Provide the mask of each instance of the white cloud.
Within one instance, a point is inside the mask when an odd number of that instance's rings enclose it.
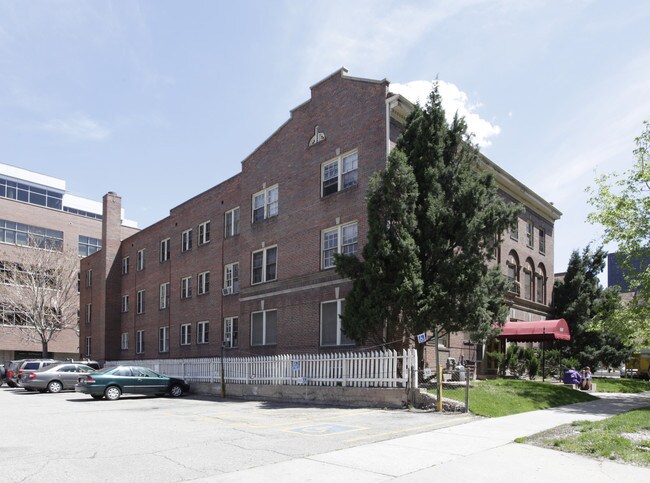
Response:
[[[47,131],[64,135],[70,138],[81,140],[86,140],[101,141],[109,137],[111,133],[109,129],[100,125],[99,123],[82,115],[78,115],[71,118],[65,119],[53,119],[41,125],[40,128]]]
[[[501,128],[482,118],[476,111],[481,105],[477,104],[471,104],[466,93],[462,91],[454,84],[438,80],[439,91],[448,122],[452,120],[455,113],[465,118],[469,132],[474,135],[474,141],[482,148],[491,145],[490,138],[497,135],[501,132]],[[391,91],[402,95],[411,101],[425,106],[434,81],[416,80],[405,84],[393,83],[390,86]]]

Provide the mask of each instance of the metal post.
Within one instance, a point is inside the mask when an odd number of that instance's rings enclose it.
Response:
[[[439,333],[437,325],[434,330],[435,330],[435,338],[436,360],[437,382],[437,411],[441,413],[443,409],[442,400],[442,368],[440,364],[439,353]]]
[[[543,327],[543,331],[542,348],[542,381],[545,382],[545,357],[544,353],[545,339],[545,327]]]
[[[470,380],[471,366],[466,367],[465,378],[466,383],[465,402],[465,412],[468,413],[469,411],[469,398]]]
[[[225,343],[222,343],[221,348],[221,361],[220,379],[221,393],[221,397],[224,398],[226,397],[225,383],[224,362],[224,353]]]

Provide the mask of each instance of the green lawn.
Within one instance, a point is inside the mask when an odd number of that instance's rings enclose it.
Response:
[[[594,378],[593,382],[596,384],[598,392],[632,393],[637,393],[646,391],[650,391],[650,381],[646,381],[637,379],[631,379],[627,378],[623,379],[615,378]]]
[[[582,455],[642,465],[650,467],[650,407],[617,415],[601,421],[593,422],[577,422],[559,427],[519,441]]]
[[[495,379],[496,380],[473,381],[469,393],[469,408],[471,413],[487,417],[496,417],[587,401],[597,399],[594,396],[562,385],[549,383],[523,380]],[[443,397],[465,402],[465,389],[461,388],[448,390],[443,388]],[[434,388],[431,393],[435,394]]]

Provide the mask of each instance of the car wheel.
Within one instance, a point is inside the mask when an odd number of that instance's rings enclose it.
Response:
[[[102,399],[105,396],[101,395],[91,395],[92,398],[98,400]]]
[[[62,390],[62,386],[61,382],[57,381],[50,381],[47,387],[47,390],[51,393],[57,393],[61,391]]]
[[[119,399],[121,395],[121,391],[119,387],[115,386],[109,386],[105,391],[105,397],[110,400],[115,400]]]
[[[172,386],[171,387],[169,391],[170,396],[175,397],[179,397],[183,395],[183,389],[180,385],[176,384]]]

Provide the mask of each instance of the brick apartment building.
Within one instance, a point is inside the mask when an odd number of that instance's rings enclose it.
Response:
[[[102,216],[101,203],[72,195],[66,192],[66,181],[16,167],[0,163],[0,270],[4,269],[7,262],[17,262],[25,250],[33,250],[31,240],[42,238],[50,245],[78,251],[80,258],[102,249]],[[0,361],[42,356],[41,343],[30,342],[16,326],[21,323],[20,310],[0,298]],[[49,344],[50,355],[55,358],[77,357],[80,353],[77,330],[67,329],[61,331]],[[128,219],[118,222],[117,230],[123,238],[137,232],[137,225]],[[7,282],[2,276],[2,284]]]
[[[290,118],[242,163],[242,172],[170,210],[169,216],[119,242],[120,197],[111,192],[104,197],[103,250],[82,260],[82,273],[92,270],[98,283],[81,288],[81,310],[93,309],[92,321],[80,323],[83,354],[98,360],[150,359],[218,356],[224,343],[227,356],[238,356],[313,353],[356,349],[342,331],[339,317],[351,284],[337,275],[333,267],[334,252],[359,253],[366,242],[367,225],[365,199],[370,175],[384,168],[388,152],[394,144],[413,105],[406,99],[389,91],[389,82],[349,77],[344,68],[311,87],[311,99],[292,110]],[[561,216],[558,210],[485,158],[485,169],[493,170],[503,195],[526,206],[517,231],[506,236],[498,263],[513,280],[513,291],[508,294],[511,320],[536,320],[546,318],[553,275],[553,222]],[[463,340],[461,335],[445,341],[450,346]]]

